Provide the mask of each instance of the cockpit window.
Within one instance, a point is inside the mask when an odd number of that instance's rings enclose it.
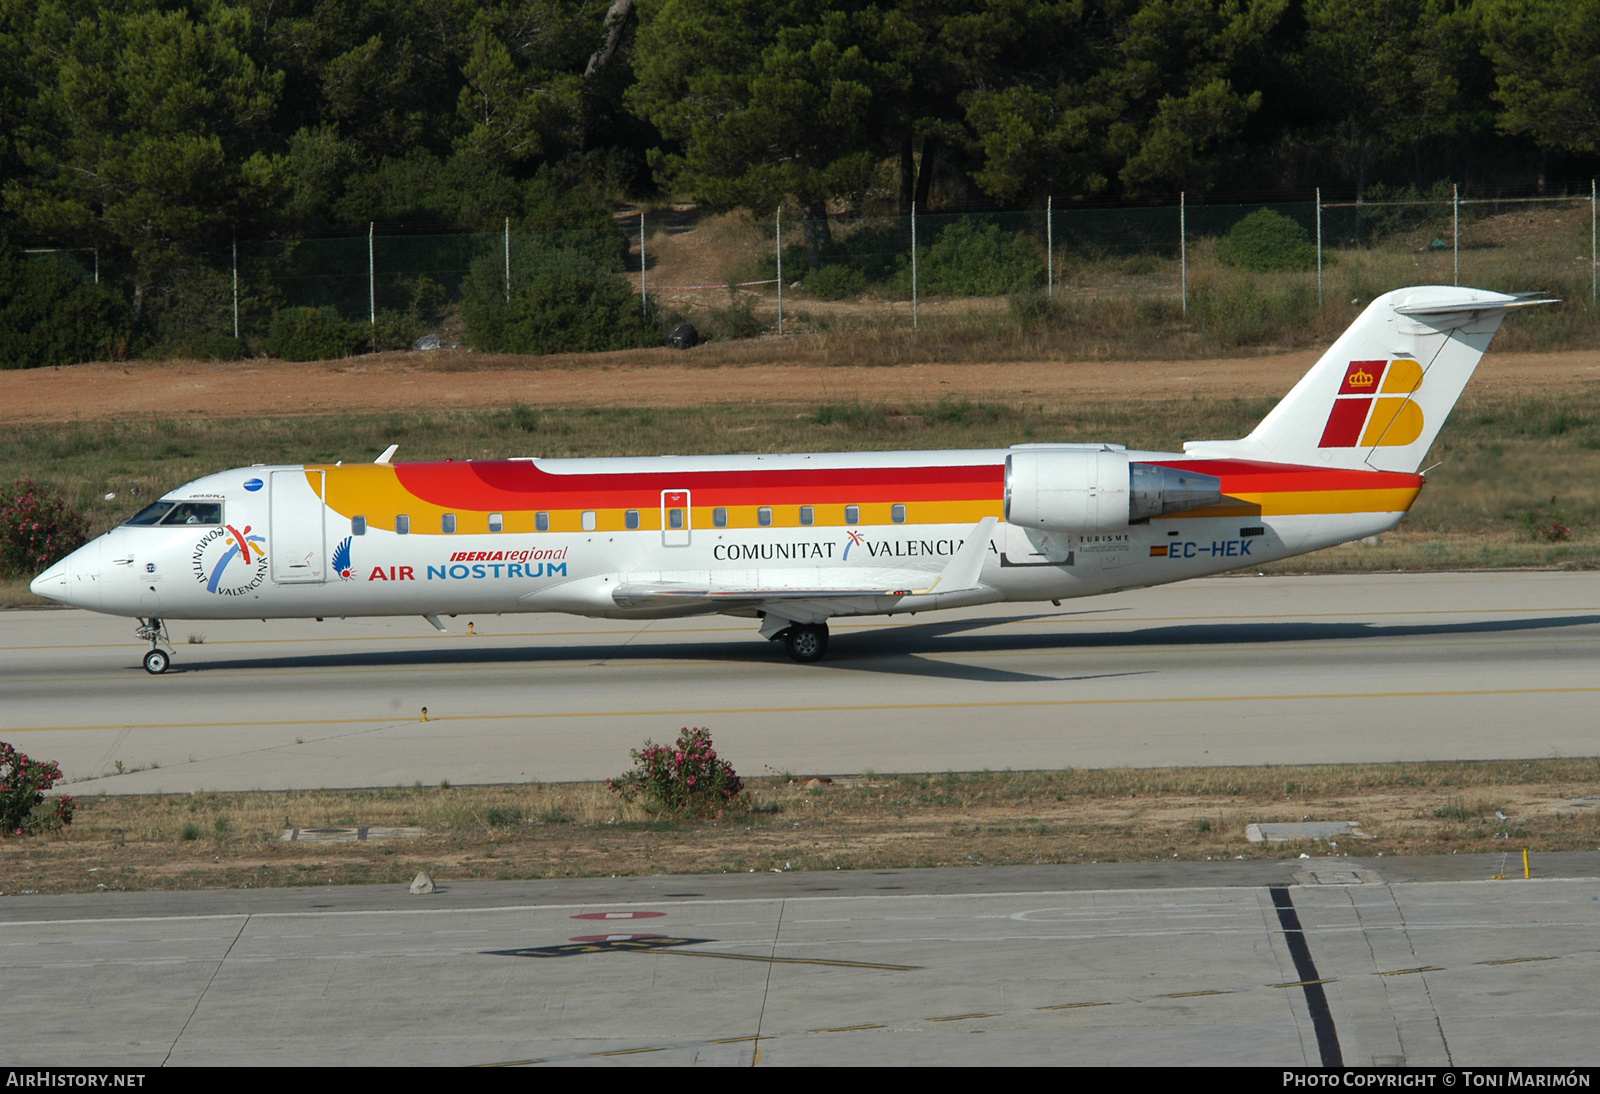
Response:
[[[216,502],[183,502],[178,504],[159,522],[163,525],[218,525],[222,523],[222,505]]]
[[[124,523],[131,525],[153,525],[159,522],[168,511],[174,508],[175,503],[167,501],[159,501],[148,506]]]

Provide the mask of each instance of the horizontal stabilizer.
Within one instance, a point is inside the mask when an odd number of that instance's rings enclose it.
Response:
[[[1526,294],[1506,294],[1455,286],[1418,286],[1379,295],[1249,436],[1238,440],[1186,442],[1185,454],[1196,459],[1237,459],[1364,470],[1416,472],[1505,316],[1512,311],[1556,302]]]
[[[1512,299],[1487,302],[1480,298],[1443,299],[1396,306],[1395,313],[1412,317],[1439,316],[1450,316],[1477,313],[1502,312],[1513,309],[1556,303],[1560,301],[1540,294],[1514,294]]]

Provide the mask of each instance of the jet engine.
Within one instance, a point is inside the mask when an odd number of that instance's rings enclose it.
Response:
[[[1131,461],[1125,451],[1105,448],[1062,448],[1013,451],[1006,459],[1004,515],[1008,523],[1022,527],[1081,534],[1111,531],[1148,519],[1220,503],[1221,481],[1216,477],[1159,465]]]

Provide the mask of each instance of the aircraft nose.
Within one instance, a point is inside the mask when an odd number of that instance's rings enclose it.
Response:
[[[61,559],[30,582],[30,592],[37,596],[66,604],[69,573],[69,559]]]

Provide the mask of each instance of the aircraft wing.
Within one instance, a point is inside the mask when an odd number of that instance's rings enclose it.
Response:
[[[785,575],[777,582],[760,581],[760,572],[706,573],[703,581],[683,580],[689,575],[663,574],[653,580],[634,577],[619,582],[611,595],[619,606],[633,608],[670,605],[699,600],[722,608],[773,602],[888,599],[892,602],[905,597],[976,591],[984,560],[997,520],[987,516],[969,533],[960,549],[930,583],[927,571],[841,567],[811,567],[800,572],[777,571]]]

